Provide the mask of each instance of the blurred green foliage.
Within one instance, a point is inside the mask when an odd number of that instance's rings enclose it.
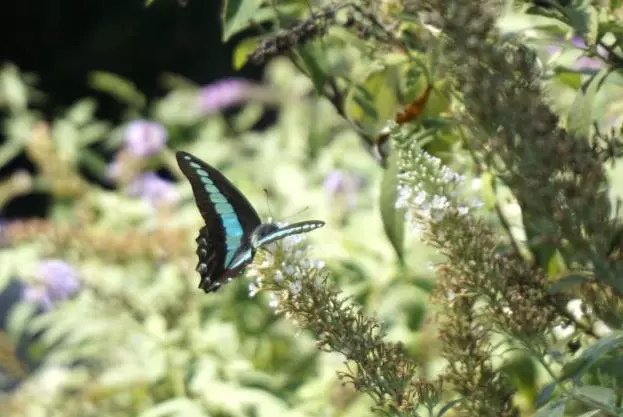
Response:
[[[223,41],[262,23],[269,33],[240,40],[233,64],[237,68],[259,60],[268,60],[263,84],[250,86],[235,115],[225,118],[219,108],[209,112],[198,103],[209,89],[172,74],[163,79],[168,94],[156,101],[144,96],[131,82],[114,74],[93,72],[89,85],[126,105],[126,122],[117,126],[96,118],[97,102],[91,98],[80,99],[55,120],[43,120],[36,107],[46,95],[37,89],[34,77],[7,63],[0,72],[0,105],[5,142],[0,148],[0,166],[24,152],[36,169],[33,175],[18,171],[0,184],[0,205],[31,192],[50,194],[53,204],[46,218],[18,220],[1,226],[0,289],[18,279],[35,286],[41,260],[62,259],[76,269],[82,286],[78,294],[41,314],[32,300],[18,303],[11,311],[0,338],[0,360],[6,379],[20,384],[0,397],[0,411],[12,416],[267,416],[310,415],[361,416],[384,412],[389,415],[415,415],[415,404],[450,415],[462,391],[459,370],[442,395],[440,375],[452,360],[448,328],[456,325],[477,346],[479,327],[458,315],[440,338],[433,313],[461,304],[453,299],[474,295],[467,279],[491,262],[496,273],[503,270],[498,261],[513,250],[536,262],[508,266],[508,277],[533,275],[553,281],[562,277],[549,291],[555,295],[587,281],[586,265],[575,259],[568,241],[542,243],[550,212],[534,219],[495,152],[486,142],[509,130],[520,140],[532,140],[511,129],[517,108],[494,114],[498,101],[483,106],[484,97],[495,96],[495,71],[483,74],[481,86],[470,85],[461,68],[470,68],[469,52],[451,49],[462,37],[453,32],[451,7],[434,11],[426,22],[411,1],[392,1],[347,3],[291,1],[228,0],[223,2]],[[325,261],[332,285],[364,314],[375,317],[385,326],[379,335],[351,335],[353,341],[391,359],[408,357],[418,375],[403,375],[410,367],[395,365],[395,375],[361,375],[369,370],[352,352],[319,352],[314,344],[331,337],[304,329],[316,330],[308,314],[302,331],[293,310],[277,316],[265,291],[249,298],[249,281],[241,276],[209,296],[197,289],[193,240],[202,224],[188,185],[175,165],[174,150],[189,151],[219,169],[241,189],[264,218],[289,219],[294,215],[326,220],[328,226],[308,236],[315,248],[310,256]],[[601,15],[587,2],[546,2],[551,8],[520,3],[504,11],[495,40],[471,33],[482,49],[495,42],[521,42],[538,52],[526,71],[540,70],[542,99],[560,118],[560,127],[579,139],[616,139],[621,132],[620,11],[615,4]],[[488,355],[481,362],[491,366],[490,386],[470,388],[477,399],[503,397],[503,413],[491,407],[491,415],[563,415],[568,399],[575,414],[597,408],[610,416],[620,405],[619,373],[610,371],[620,365],[619,295],[588,290],[572,295],[590,304],[614,332],[581,334],[583,322],[567,313],[576,327],[573,334],[548,342],[548,349],[497,328]],[[415,149],[423,150],[462,174],[464,194],[484,201],[477,220],[466,226],[458,216],[447,230],[440,220],[432,248],[420,242],[413,207],[398,203],[406,185],[416,187]],[[128,138],[130,125],[138,120],[149,121],[165,128],[167,145],[148,155],[134,155]],[[444,260],[457,263],[435,270],[444,277],[465,275],[467,293],[446,294],[449,300],[429,299],[435,283],[430,263]],[[163,175],[157,200],[134,188],[145,173]],[[268,109],[276,110],[276,121],[265,129],[253,129]],[[15,354],[22,338],[34,336],[25,358]],[[568,352],[564,346],[576,336],[584,342],[580,353]],[[603,160],[603,165],[621,156],[615,142]],[[549,322],[544,337],[560,331],[560,322]],[[486,17],[481,6],[452,3]],[[487,111],[492,115],[498,131],[487,130]],[[616,181],[609,191],[613,204],[620,193]],[[475,252],[482,265],[461,261]],[[503,314],[499,313],[484,322],[494,327]],[[354,384],[342,384],[335,371],[351,380]],[[327,312],[351,311],[327,304]],[[523,104],[520,98],[502,97],[511,104]],[[387,381],[376,388],[357,384]],[[499,289],[501,279],[481,291]],[[348,339],[350,328],[337,329]],[[473,235],[476,244],[462,247]],[[481,353],[464,351],[475,360]]]

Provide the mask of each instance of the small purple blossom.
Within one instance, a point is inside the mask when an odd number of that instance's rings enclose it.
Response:
[[[158,153],[164,146],[167,140],[167,134],[166,130],[161,124],[146,120],[136,120],[128,125],[125,132],[125,142],[128,150],[136,156],[144,158]]]
[[[199,90],[198,103],[199,108],[202,113],[210,114],[231,106],[242,102],[247,99],[252,83],[243,79],[227,78],[208,85]]]
[[[175,188],[173,183],[162,178],[153,172],[147,172],[135,178],[128,187],[127,191],[130,196],[140,197],[156,207],[163,204],[169,204],[177,202],[179,196]]]
[[[54,259],[43,261],[38,266],[36,274],[45,286],[51,299],[56,300],[67,299],[72,295],[80,288],[80,284],[77,273],[71,265],[61,260]]]
[[[345,198],[348,209],[353,209],[357,204],[357,194],[363,185],[364,182],[362,177],[358,175],[340,170],[334,170],[325,177],[324,186],[325,190],[332,196]]]
[[[52,310],[54,305],[52,300],[47,292],[44,287],[33,286],[31,285],[26,285],[23,291],[22,296],[24,300],[32,302],[38,304],[46,311]]]
[[[24,299],[41,304],[44,309],[49,310],[53,307],[53,302],[67,300],[79,290],[81,285],[76,271],[71,265],[60,259],[51,259],[49,260],[41,261],[35,272],[35,277],[38,284],[32,285],[28,285],[24,288],[23,295]]]

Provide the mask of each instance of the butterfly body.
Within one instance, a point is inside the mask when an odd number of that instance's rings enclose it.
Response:
[[[216,291],[225,282],[237,276],[252,260],[258,248],[290,235],[307,232],[323,226],[323,221],[305,221],[281,227],[273,223],[262,223],[254,208],[236,187],[216,169],[188,153],[176,152],[176,158],[180,168],[191,184],[198,208],[206,223],[200,230],[196,240],[198,261],[197,268],[201,278],[198,286],[206,292]]]

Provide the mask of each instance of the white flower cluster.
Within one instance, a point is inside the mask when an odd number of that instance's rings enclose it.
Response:
[[[279,242],[274,244],[270,251],[264,250],[262,254],[262,261],[257,264],[253,264],[248,267],[246,275],[255,279],[249,286],[249,296],[252,297],[267,287],[263,284],[270,280],[284,289],[280,291],[271,291],[269,304],[272,308],[277,309],[282,298],[299,294],[303,287],[302,280],[323,269],[325,265],[323,261],[312,259],[309,256],[311,246],[302,235],[293,235],[285,238]]]
[[[412,225],[415,232],[419,232],[418,218],[428,222],[438,222],[450,210],[455,210],[462,215],[468,214],[471,208],[477,208],[482,204],[478,201],[467,203],[467,199],[458,194],[459,186],[466,181],[464,177],[443,164],[440,159],[429,154],[422,149],[408,151],[404,161],[409,161],[409,166],[402,166],[402,172],[398,176],[399,183],[396,208],[407,208],[406,218]]]

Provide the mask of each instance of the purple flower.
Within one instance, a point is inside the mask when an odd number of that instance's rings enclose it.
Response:
[[[167,140],[167,134],[166,130],[162,125],[155,122],[144,120],[136,120],[128,125],[125,132],[125,142],[129,151],[136,156],[141,157],[147,157],[158,153],[163,147]]]
[[[131,182],[127,190],[128,194],[131,196],[139,197],[147,201],[154,206],[158,206],[162,204],[169,204],[174,203],[178,200],[179,196],[175,188],[173,183],[162,178],[153,172],[149,172],[140,175]]]
[[[204,87],[200,90],[198,98],[198,105],[201,112],[209,114],[239,103],[246,100],[252,84],[248,80],[229,78],[215,82]]]
[[[48,310],[52,308],[54,302],[66,300],[75,294],[80,288],[80,283],[77,272],[71,265],[62,260],[56,259],[52,259],[40,262],[35,272],[35,277],[39,285],[28,285],[24,288],[23,295],[24,299],[41,304],[44,309]]]
[[[24,300],[39,304],[43,308],[44,312],[53,309],[53,302],[49,295],[43,287],[33,286],[27,284],[24,288],[22,296]]]
[[[67,299],[80,289],[80,284],[77,273],[71,265],[61,260],[55,259],[43,261],[39,264],[36,274],[46,288],[49,295],[52,300],[60,300]]]
[[[606,63],[601,59],[583,55],[577,58],[577,59],[573,64],[571,68],[579,72],[590,70],[597,70],[605,67]],[[588,47],[586,42],[582,37],[575,36],[568,41],[562,41],[568,45],[585,51]],[[558,45],[548,45],[545,49],[549,56],[559,53],[563,48]],[[602,58],[608,58],[608,51],[598,44],[597,49],[597,54]]]
[[[326,191],[335,198],[345,198],[348,210],[353,209],[357,203],[357,194],[359,190],[363,185],[363,178],[358,175],[340,170],[334,170],[325,177],[324,186]]]

